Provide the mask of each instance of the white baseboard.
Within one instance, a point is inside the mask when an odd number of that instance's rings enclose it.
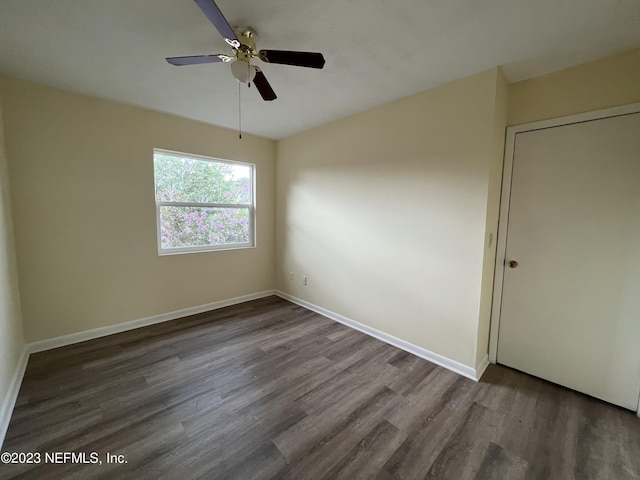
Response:
[[[1,451],[13,411],[18,395],[28,360],[29,355],[26,345],[22,352],[14,371],[14,374],[0,406],[0,451]]]
[[[479,380],[482,376],[490,364],[490,362],[488,354],[487,354],[476,368],[476,372],[477,380]]]
[[[34,342],[27,345],[28,353],[35,353],[102,337],[135,329],[172,320],[229,306],[277,294],[274,290],[270,290],[228,299],[166,313],[138,319],[122,323],[79,332]]]
[[[276,289],[275,294],[284,299],[320,314],[330,319],[338,322],[406,351],[477,382],[488,365],[488,357],[481,365],[481,367],[476,369],[421,347],[417,346],[406,341],[331,311]]]

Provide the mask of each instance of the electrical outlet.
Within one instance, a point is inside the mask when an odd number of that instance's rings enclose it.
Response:
[[[295,273],[291,272],[289,274],[289,279],[292,280],[294,279],[294,274]]]
[[[307,285],[307,276],[302,276],[302,283],[303,285]]]

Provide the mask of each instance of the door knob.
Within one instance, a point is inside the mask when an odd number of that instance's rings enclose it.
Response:
[[[514,260],[512,260],[508,262],[508,266],[511,268],[517,268],[518,266],[518,262]]]

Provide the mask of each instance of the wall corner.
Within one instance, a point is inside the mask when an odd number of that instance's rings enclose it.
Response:
[[[498,225],[504,158],[505,135],[506,131],[508,108],[508,84],[500,68],[495,67],[495,81],[493,95],[490,158],[490,164],[487,199],[484,246],[479,314],[475,348],[475,365],[480,366],[485,364],[488,353],[489,336],[491,316]]]

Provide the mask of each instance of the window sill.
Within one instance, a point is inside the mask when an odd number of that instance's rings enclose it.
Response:
[[[230,245],[211,247],[190,247],[186,248],[164,249],[158,251],[158,256],[168,256],[185,254],[204,253],[216,252],[234,250],[252,249],[257,247],[255,245],[247,244],[241,245]]]

